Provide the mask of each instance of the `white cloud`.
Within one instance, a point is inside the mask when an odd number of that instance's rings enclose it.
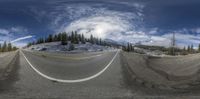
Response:
[[[0,29],[0,34],[7,35],[9,34],[9,31],[5,29]]]
[[[134,30],[137,26],[137,21],[142,21],[143,19],[143,15],[141,11],[144,7],[145,6],[139,4],[135,4],[131,6],[133,6],[139,10],[135,12],[124,12],[109,10],[105,8],[96,9],[89,6],[77,6],[76,8],[72,7],[67,7],[66,10],[67,10],[71,20],[76,20],[74,21],[73,21],[69,24],[64,24],[61,29],[58,30],[63,31],[70,32],[75,30],[79,33],[85,33],[87,37],[89,37],[91,33],[92,34],[97,37],[106,38],[111,39],[117,41],[123,41],[135,43],[142,42],[140,43],[151,45],[151,44],[162,45],[164,42],[166,46],[169,45],[169,40],[165,38],[158,36],[151,36],[158,33],[158,28],[153,28],[147,33],[144,32],[140,30]],[[62,20],[63,15],[61,15],[56,19],[55,24],[56,22],[57,25],[58,21]],[[89,11],[92,15],[87,16],[84,17],[85,14],[86,16]],[[133,20],[138,20],[136,21],[131,21]]]
[[[21,27],[10,27],[12,28],[8,28],[6,29],[0,28],[0,34],[2,34],[6,36],[7,36],[13,33],[18,33],[22,34],[27,32],[29,31],[25,28]]]
[[[151,37],[148,39],[151,39],[145,42],[143,42],[141,43],[145,45],[149,45],[162,46],[169,47],[171,42],[171,40],[162,36],[157,36],[153,35],[148,37]]]
[[[145,6],[142,4],[137,3],[133,3],[134,8],[135,7],[140,11],[142,11],[143,10]]]
[[[196,32],[199,33],[200,33],[200,28],[197,28]]]
[[[196,33],[200,33],[200,28],[195,28],[190,30],[193,32]]]
[[[134,2],[130,3],[125,1],[121,2],[105,1],[110,3],[106,4],[107,3],[92,3],[89,5],[86,3],[81,3],[77,4],[71,3],[64,3],[58,6],[55,6],[52,11],[46,12],[45,11],[35,8],[30,8],[31,11],[36,18],[40,18],[37,20],[41,20],[41,16],[46,17],[53,20],[52,21],[49,26],[53,31],[54,29],[56,33],[66,31],[66,32],[77,31],[80,33],[85,33],[87,37],[89,37],[91,33],[92,34],[97,37],[106,38],[118,41],[132,41],[130,42],[146,41],[150,39],[145,33],[137,30],[136,29],[141,26],[138,25],[143,21],[144,14],[143,16],[143,10],[145,6],[145,5],[138,3]],[[115,8],[115,4],[119,5],[132,7],[132,9],[126,11],[122,10],[118,10],[118,8]],[[48,16],[43,14],[48,13]]]
[[[130,6],[135,8],[140,11],[144,11],[143,10],[145,6],[144,4],[133,2],[127,2],[123,1],[121,2],[117,2],[117,4],[123,4],[125,6]],[[111,3],[116,3],[116,1],[115,1]]]
[[[29,31],[25,28],[23,27],[11,27],[10,32],[17,33],[22,33],[20,34],[25,33]]]
[[[172,34],[170,33],[166,33],[163,35],[161,35],[159,29],[157,28],[156,27],[148,30],[144,29],[140,23],[143,22],[143,16],[144,18],[143,10],[146,6],[144,4],[136,3],[121,2],[117,2],[107,1],[111,3],[110,4],[114,3],[115,4],[120,4],[128,6],[134,8],[129,11],[124,11],[116,10],[113,8],[108,6],[104,6],[104,4],[98,4],[92,3],[89,5],[85,3],[81,3],[77,4],[71,3],[67,4],[63,3],[63,4],[55,7],[51,12],[47,12],[36,8],[32,9],[31,9],[34,14],[33,15],[40,20],[45,17],[47,17],[52,20],[50,27],[51,28],[55,30],[55,32],[61,32],[65,31],[69,32],[77,30],[80,33],[85,33],[87,37],[89,37],[91,33],[92,34],[97,37],[106,38],[118,41],[128,41],[134,43],[136,43],[141,42],[142,44],[151,45],[155,45],[170,46]],[[180,29],[182,30],[173,31],[177,33],[176,34],[177,44],[181,46],[194,43],[195,44],[199,43],[199,37],[188,33],[192,31],[192,30],[188,29]],[[200,28],[196,28],[194,29],[193,29],[196,33],[200,33]],[[186,41],[187,43],[183,42]]]
[[[50,14],[46,14],[48,13],[44,10],[40,9],[37,7],[30,6],[32,7],[28,7],[30,8],[29,12],[26,12],[26,13],[31,15],[32,17],[33,15],[33,19],[34,18],[39,22],[43,21],[41,20],[48,17],[47,16]],[[30,13],[31,12],[33,13]]]
[[[128,24],[126,24],[126,21],[122,20],[118,19],[120,18],[108,16],[102,17],[104,16],[99,16],[97,17],[93,17],[83,18],[79,20],[73,22],[68,26],[64,28],[65,31],[70,32],[76,30],[80,33],[84,33],[89,37],[90,34],[92,34],[97,37],[105,38],[109,36],[112,33],[117,33],[126,32],[130,28]]]
[[[175,33],[176,46],[178,47],[182,47],[190,45],[194,44],[192,45],[196,46],[199,44],[200,44],[200,35],[196,36],[191,34]],[[160,36],[151,36],[151,41],[149,42],[145,42],[142,44],[149,45],[155,45],[164,46],[168,47],[171,46],[171,42],[173,34],[172,33],[168,33]]]
[[[48,13],[52,20],[51,27],[52,28],[56,30],[55,32],[59,32],[66,31],[66,32],[77,31],[80,33],[85,33],[87,37],[89,37],[91,33],[92,34],[97,37],[106,38],[118,41],[126,41],[134,43],[138,43],[139,42],[143,44],[149,45],[170,46],[171,42],[172,34],[170,33],[165,33],[164,35],[160,35],[159,30],[157,27],[147,30],[137,24],[139,23],[137,22],[142,22],[143,20],[143,10],[145,6],[141,4],[138,3],[128,4],[125,2],[121,2],[119,3],[124,4],[130,6],[138,10],[131,12],[127,12],[112,10],[108,8],[104,8],[103,6],[99,7],[93,5],[80,4],[76,4],[76,6],[73,4],[66,5],[64,4],[55,8],[55,11]],[[199,40],[199,35],[197,36],[188,33],[192,31],[191,29],[185,29],[185,28],[180,30],[174,31],[176,34],[177,46],[181,46],[189,44],[195,44],[200,43]],[[196,33],[200,33],[200,28],[196,28],[192,30],[196,32]],[[47,12],[41,12],[41,16],[42,15]]]
[[[140,11],[144,8],[142,5],[143,4],[138,4],[132,3],[132,6],[135,11],[128,12],[116,10],[112,9],[112,11],[109,6],[104,6],[104,4],[97,4],[93,3],[90,5],[89,5],[86,3],[73,4],[68,3],[70,4],[65,4],[57,6],[56,5],[55,9],[51,11],[53,12],[48,12],[48,16],[51,17],[52,21],[50,27],[52,29],[56,31],[54,32],[60,32],[61,29],[61,31],[71,23],[73,23],[76,21],[88,18],[100,17],[104,17],[106,18],[108,16],[115,20],[115,18],[120,18],[120,20],[126,20],[128,24],[134,20],[134,24],[136,25],[137,23],[135,20],[139,20],[142,21],[143,15],[144,14]],[[118,4],[124,4],[119,2]],[[125,4],[123,5],[127,5],[129,4]],[[58,28],[63,27],[60,29]],[[112,2],[115,3],[117,2]],[[109,0],[108,2],[110,2]],[[133,27],[134,29],[134,26]]]
[[[71,23],[63,24],[59,30],[57,32],[67,31],[65,32],[77,31],[80,33],[85,33],[87,37],[89,37],[91,33],[92,34],[97,37],[105,38],[109,38],[109,39],[121,41],[127,39],[123,37],[125,37],[130,38],[126,35],[138,34],[137,33],[135,30],[136,26],[137,28],[138,21],[142,21],[142,14],[140,11],[132,12],[124,12],[120,11],[110,10],[106,8],[97,8],[90,6],[82,5],[80,5],[75,7],[73,6],[69,6],[66,8],[66,13],[64,14],[59,14],[57,18],[56,16],[54,23],[53,21],[53,24],[57,24],[60,22],[62,22],[62,18],[67,18],[63,15],[65,15],[69,16],[69,19],[72,20]],[[138,14],[139,12],[139,16]]]
[[[12,42],[16,42],[20,40],[21,39],[15,39],[16,37],[23,36],[28,34],[28,30],[26,28],[18,26],[14,27],[7,28],[5,29],[6,28],[1,28],[0,30],[0,34],[3,34],[1,35],[0,36],[0,43],[5,42],[3,41]]]
[[[150,29],[151,30],[147,33],[150,34],[157,34],[158,32],[158,28],[154,28]]]
[[[19,41],[27,39],[34,37],[30,35],[28,36],[21,37],[11,41],[11,43],[19,42]]]
[[[175,33],[176,40],[179,41],[184,41],[188,43],[189,44],[199,44],[200,42],[200,35],[196,36],[191,34],[185,34],[179,33]],[[167,35],[162,35],[165,37],[170,39],[171,37],[172,39],[172,34],[165,34]]]

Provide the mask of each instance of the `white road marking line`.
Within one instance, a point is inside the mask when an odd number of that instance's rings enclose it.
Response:
[[[106,67],[96,74],[92,76],[80,79],[72,80],[67,80],[54,78],[49,76],[42,73],[34,67],[26,57],[22,51],[21,52],[25,59],[34,71],[36,72],[41,76],[49,80],[56,81],[56,82],[69,83],[74,83],[87,81],[97,77],[103,73],[112,63],[118,54],[119,52],[119,50],[118,50],[115,55],[112,59],[106,66]]]

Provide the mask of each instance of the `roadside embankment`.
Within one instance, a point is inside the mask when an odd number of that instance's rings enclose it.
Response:
[[[2,80],[6,79],[6,78],[12,70],[13,68],[16,64],[15,64],[18,57],[19,53],[18,51],[12,51],[14,52],[10,52],[0,53],[0,80]]]
[[[195,86],[200,84],[199,75],[200,62],[198,62],[200,56],[196,56],[194,55],[190,56],[178,57],[153,57],[151,56],[128,52],[121,52],[121,56],[123,60],[122,60],[126,67],[129,73],[133,77],[129,78],[132,79],[136,82],[143,84],[148,87],[152,88],[167,89],[185,89],[195,87]]]

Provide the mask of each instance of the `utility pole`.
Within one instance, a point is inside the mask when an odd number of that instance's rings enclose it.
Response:
[[[171,45],[172,49],[172,55],[175,55],[175,49],[176,43],[175,45],[176,42],[175,37],[175,33],[173,33],[171,44],[172,43]]]

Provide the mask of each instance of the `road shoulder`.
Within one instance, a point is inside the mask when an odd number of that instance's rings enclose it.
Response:
[[[19,56],[19,51],[13,51],[15,52],[11,52],[7,53],[7,55],[3,57],[1,57],[0,73],[0,80],[4,80],[7,79],[10,74],[13,70],[13,68],[17,65],[16,62]]]

